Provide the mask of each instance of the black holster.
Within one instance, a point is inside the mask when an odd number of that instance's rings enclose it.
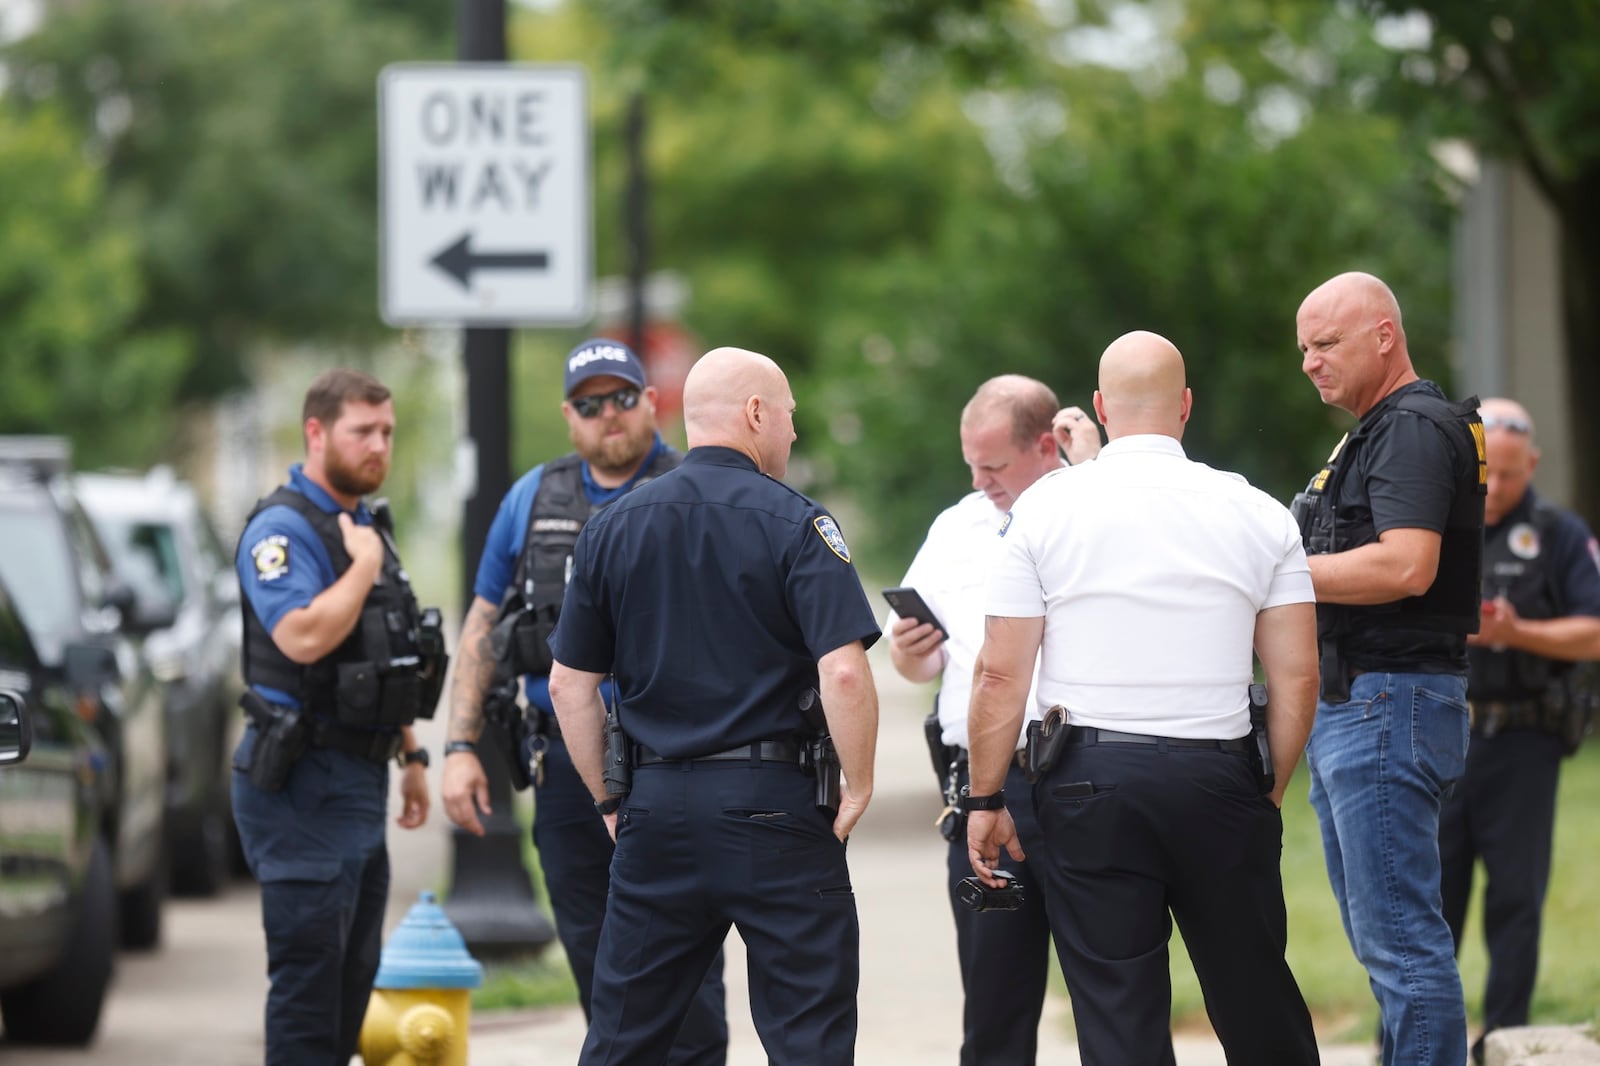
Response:
[[[834,744],[828,732],[825,712],[821,702],[820,693],[815,687],[808,687],[799,693],[797,704],[806,722],[817,733],[805,742],[802,765],[815,776],[814,798],[816,807],[832,815],[837,814],[841,796],[841,764]]]
[[[940,723],[936,701],[934,710],[924,719],[925,740],[936,779],[943,788],[951,764],[959,759],[960,753],[959,747],[945,744],[942,739],[943,731]]]
[[[1072,729],[1067,710],[1059,705],[1051,707],[1042,720],[1030,723],[1026,732],[1023,767],[1026,778],[1031,783],[1035,783],[1047,773],[1059,759]]]
[[[530,730],[525,714],[517,702],[516,680],[504,680],[497,669],[482,705],[486,728],[495,730],[508,767],[510,784],[519,792],[528,789],[532,783],[530,768],[524,753]]]
[[[1268,697],[1265,685],[1253,683],[1248,687],[1251,736],[1254,742],[1249,757],[1258,779],[1258,787],[1261,795],[1268,795],[1275,789],[1275,771],[1270,749],[1266,717]]]
[[[607,710],[604,728],[604,743],[605,759],[603,769],[603,779],[606,795],[612,797],[628,795],[631,791],[633,767],[628,737],[621,727],[616,710]]]
[[[1336,704],[1348,702],[1350,698],[1350,672],[1341,647],[1336,637],[1329,636],[1322,639],[1320,645],[1320,697],[1325,703]]]
[[[240,699],[240,704],[250,717],[257,733],[246,771],[251,784],[265,792],[278,792],[283,788],[295,763],[309,745],[311,725],[299,709],[277,706],[269,703],[253,690],[247,689]]]

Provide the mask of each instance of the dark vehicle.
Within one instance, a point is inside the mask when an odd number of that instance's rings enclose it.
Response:
[[[149,632],[142,649],[162,690],[167,719],[167,835],[174,891],[211,896],[226,886],[237,847],[231,814],[229,759],[244,720],[237,702],[244,688],[239,671],[239,646],[242,634],[237,578],[195,492],[163,466],[144,476],[117,474],[80,474],[73,477],[77,495],[111,556],[115,570],[135,591],[135,615],[152,616],[170,604],[177,608],[172,625]]]
[[[73,494],[65,473],[68,461],[66,443],[53,438],[0,438],[0,573],[44,668],[67,679],[109,753],[113,789],[103,832],[112,849],[113,878],[118,890],[118,930],[124,947],[143,949],[158,945],[168,876],[165,850],[166,728],[159,686],[131,637],[173,624],[171,605],[153,615],[138,615],[131,588],[115,576],[108,556]]]
[[[105,806],[110,796],[109,755],[95,731],[78,717],[66,678],[43,668],[10,595],[0,585],[0,723],[18,722],[14,730],[0,724],[0,1015],[8,1042],[85,1045],[93,1039],[114,965],[116,898],[110,847],[103,834]],[[31,749],[24,760],[7,764],[2,759],[21,738],[24,720],[31,733]]]

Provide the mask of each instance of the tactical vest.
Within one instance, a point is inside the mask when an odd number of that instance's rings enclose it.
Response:
[[[493,642],[504,674],[512,678],[523,675],[547,676],[553,663],[547,640],[554,631],[570,573],[575,545],[583,526],[601,508],[590,502],[583,486],[581,456],[571,453],[545,464],[530,510],[529,521],[511,587],[502,602]],[[683,456],[671,448],[663,448],[629,488],[635,488],[677,467]]]
[[[1393,409],[1351,431],[1292,507],[1300,524],[1307,554],[1340,553],[1378,540],[1369,510],[1356,521],[1340,521],[1336,512],[1340,486],[1374,426],[1404,410],[1432,421],[1453,445],[1455,491],[1442,535],[1436,579],[1425,593],[1387,604],[1369,606],[1318,604],[1319,630],[1325,638],[1354,629],[1370,632],[1387,628],[1465,634],[1477,631],[1479,608],[1477,591],[1481,573],[1483,497],[1486,493],[1487,471],[1482,424],[1477,415],[1477,396],[1455,403],[1421,390],[1410,391],[1394,402]]]
[[[1560,618],[1567,613],[1562,590],[1548,569],[1552,561],[1548,552],[1561,519],[1559,509],[1539,499],[1527,519],[1504,520],[1491,538],[1486,538],[1482,590],[1484,601],[1505,595],[1521,617],[1532,619]],[[1522,650],[1469,647],[1469,692],[1475,699],[1513,701],[1544,698],[1548,686],[1569,671],[1571,663],[1552,660]]]
[[[317,717],[364,729],[396,728],[433,713],[443,675],[442,639],[424,655],[424,646],[435,644],[437,621],[430,623],[430,633],[418,634],[422,616],[387,529],[379,528],[385,547],[380,579],[369,589],[357,626],[338,647],[318,662],[303,666],[286,657],[245,599],[242,668],[246,684],[265,686],[298,696],[304,709]],[[336,575],[342,575],[353,562],[346,551],[336,515],[325,512],[303,494],[283,486],[257,503],[249,518],[272,506],[289,506],[305,518],[325,548]]]

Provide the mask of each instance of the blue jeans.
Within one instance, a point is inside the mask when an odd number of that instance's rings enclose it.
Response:
[[[1382,1014],[1382,1063],[1386,1066],[1462,1066],[1467,1057],[1465,1008],[1451,933],[1442,911],[1438,831],[1442,798],[1464,771],[1469,727],[1464,678],[1456,675],[1363,673],[1352,681],[1349,701],[1337,704],[1320,703],[1306,754],[1311,773],[1310,800],[1319,817],[1330,880],[1353,951],[1366,969]]]

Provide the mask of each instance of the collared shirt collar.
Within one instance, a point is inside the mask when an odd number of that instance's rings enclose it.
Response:
[[[703,464],[747,469],[753,472],[760,472],[756,463],[746,455],[730,447],[705,445],[692,448],[685,455],[684,463]]]
[[[1162,454],[1186,459],[1186,454],[1179,440],[1163,434],[1134,434],[1113,439],[1101,448],[1100,457],[1114,456],[1122,454]]]

